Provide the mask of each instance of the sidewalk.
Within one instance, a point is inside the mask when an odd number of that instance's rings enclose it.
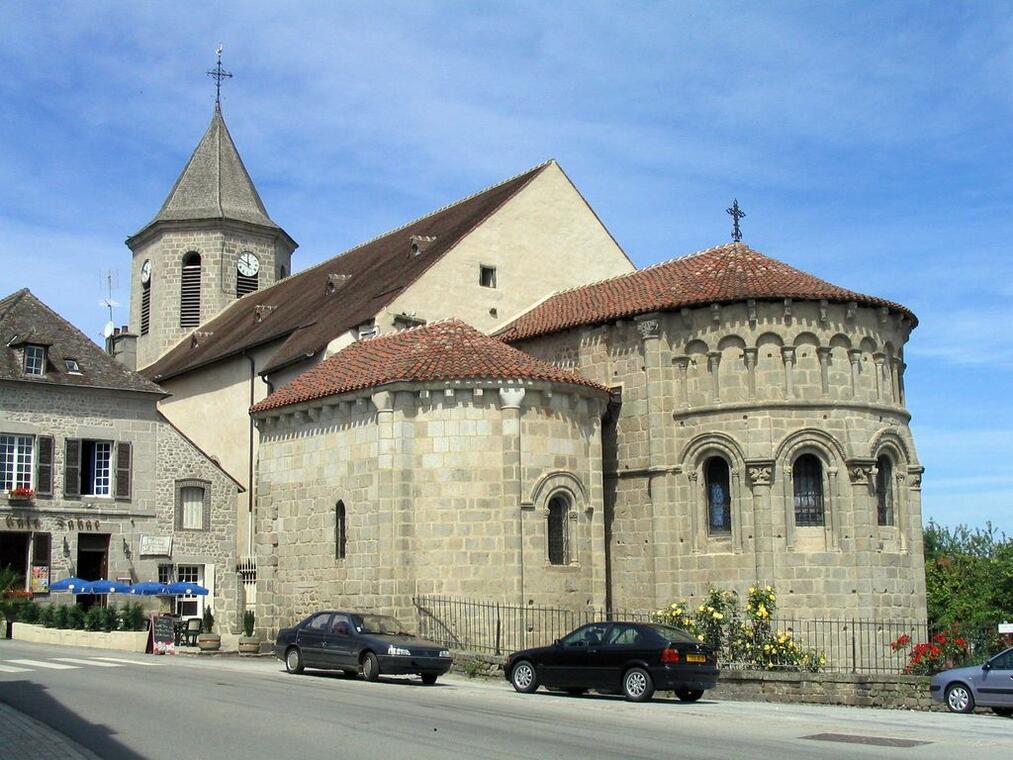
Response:
[[[0,701],[0,755],[7,760],[99,760],[98,756],[74,742],[59,732]]]

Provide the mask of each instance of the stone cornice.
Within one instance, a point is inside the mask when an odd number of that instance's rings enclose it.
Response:
[[[677,409],[673,413],[673,419],[682,419],[701,414],[717,414],[733,412],[776,409],[799,410],[829,410],[842,408],[862,411],[877,415],[888,414],[896,417],[906,423],[910,421],[912,415],[906,410],[895,406],[857,401],[839,400],[806,400],[798,399],[786,400],[768,399],[745,402],[732,402],[712,404],[695,407]]]

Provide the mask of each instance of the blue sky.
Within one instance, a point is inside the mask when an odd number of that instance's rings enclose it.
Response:
[[[908,399],[925,476],[924,515],[946,525],[992,523],[1013,534],[1013,265],[1009,251],[1013,173],[1013,16],[1009,3],[729,3],[122,3],[4,3],[0,15],[0,292],[26,286],[95,338],[103,325],[101,276],[108,268],[119,274],[118,300],[127,302],[129,254],[122,241],[153,216],[210,120],[214,85],[205,75],[220,41],[234,78],[223,86],[226,120],[271,215],[300,243],[296,266],[307,266],[421,214],[554,156],[638,265],[646,265],[728,240],[728,201],[737,196],[746,211],[743,240],[759,250],[846,287],[900,301],[921,317],[906,351]]]

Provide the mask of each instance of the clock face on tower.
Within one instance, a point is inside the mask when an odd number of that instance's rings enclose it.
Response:
[[[142,283],[148,283],[151,277],[152,265],[150,259],[146,259],[143,263],[140,271],[141,279]]]
[[[248,251],[240,254],[237,267],[240,274],[247,277],[254,277],[259,271],[259,261],[255,254]]]

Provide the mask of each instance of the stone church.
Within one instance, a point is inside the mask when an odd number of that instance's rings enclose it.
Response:
[[[155,217],[126,241],[132,253],[131,329],[115,336],[110,350],[168,393],[159,410],[243,486],[235,503],[237,555],[256,572],[257,617],[268,633],[319,606],[367,606],[408,615],[417,593],[572,608],[652,609],[674,598],[700,597],[710,584],[741,591],[756,581],[777,584],[783,608],[795,614],[925,620],[919,466],[905,408],[903,348],[917,319],[901,305],[833,285],[733,241],[638,271],[557,163],[550,161],[295,273],[295,240],[270,218],[216,106],[210,125]]]

